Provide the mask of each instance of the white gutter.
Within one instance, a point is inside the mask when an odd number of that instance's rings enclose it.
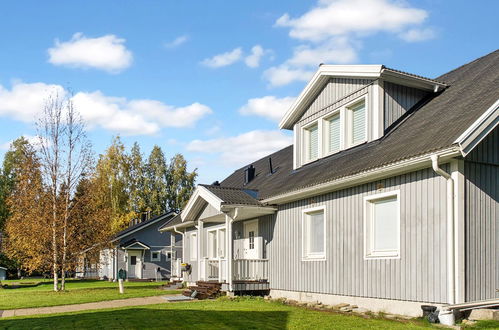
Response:
[[[433,170],[439,175],[443,177],[447,180],[447,244],[448,274],[448,304],[455,304],[455,278],[456,280],[455,271],[455,241],[454,218],[454,181],[451,175],[439,167],[439,156],[435,154],[431,156]]]

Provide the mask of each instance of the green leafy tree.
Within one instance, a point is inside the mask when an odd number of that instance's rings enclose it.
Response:
[[[163,152],[159,146],[155,145],[150,154],[147,162],[145,171],[146,173],[146,178],[147,192],[149,195],[149,208],[153,215],[158,215],[168,211],[168,174],[168,166]]]
[[[139,213],[150,211],[149,204],[149,191],[146,182],[146,167],[143,160],[143,156],[141,152],[139,144],[135,142],[132,147],[128,158],[129,164],[129,179],[130,201],[132,205],[132,210]]]
[[[195,187],[195,182],[197,175],[197,168],[190,172],[187,169],[187,162],[182,154],[176,154],[171,160],[168,170],[168,187],[167,192],[168,208],[173,211],[179,212],[184,208],[190,197]]]

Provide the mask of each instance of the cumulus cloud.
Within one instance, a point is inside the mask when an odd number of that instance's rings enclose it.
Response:
[[[239,112],[244,115],[254,115],[259,116],[275,121],[280,121],[286,112],[291,106],[296,98],[294,97],[288,97],[278,98],[274,96],[266,96],[259,98],[255,98],[249,99],[247,103],[239,109]]]
[[[402,29],[415,24],[420,24],[428,17],[428,13],[424,10],[410,7],[404,3],[399,1],[381,0],[320,0],[317,6],[303,15],[297,18],[292,18],[287,14],[282,15],[276,22],[276,26],[289,27],[290,29],[289,35],[294,38],[302,40],[314,41],[314,42],[326,40],[331,37],[344,35],[355,33],[369,34],[381,31],[398,32]]]
[[[292,138],[280,131],[272,131],[254,130],[236,136],[206,140],[193,140],[187,146],[188,151],[213,154],[219,155],[222,162],[232,166],[240,166],[256,160],[285,147],[292,143]]]
[[[81,33],[75,33],[69,41],[63,42],[56,40],[53,48],[48,49],[49,57],[49,62],[55,65],[59,65],[80,68],[93,68],[103,70],[112,73],[117,73],[127,68],[131,65],[133,58],[132,53],[124,46],[125,40],[111,34],[95,38],[87,38]]]
[[[23,134],[22,137],[24,137],[35,149],[39,149],[42,145],[42,140],[45,145],[51,145],[48,141],[41,137],[37,135],[33,136],[34,135]],[[0,144],[0,150],[9,150],[14,140],[12,140],[7,142]]]
[[[210,58],[208,58],[204,59],[201,63],[206,66],[213,68],[216,68],[228,66],[232,64],[233,64],[241,59],[243,55],[243,51],[240,47],[236,48],[231,51],[216,55]]]
[[[363,39],[380,32],[390,33],[410,42],[426,40],[434,36],[432,29],[418,27],[428,18],[428,12],[422,9],[412,7],[404,2],[392,0],[319,0],[315,6],[301,16],[293,17],[286,13],[276,20],[275,26],[289,28],[289,37],[302,41],[302,44],[295,48],[292,57],[281,64],[270,68],[264,72],[264,78],[268,80],[270,86],[281,86],[297,81],[307,80],[311,75],[307,70],[322,63],[333,64],[343,64],[354,63],[358,61],[358,52]]]
[[[434,30],[431,28],[424,28],[420,29],[414,28],[416,29],[411,29],[400,34],[399,36],[404,40],[408,42],[418,42],[427,40],[435,38],[436,34]]]
[[[128,99],[121,97],[108,96],[99,91],[91,92],[78,92],[72,98],[74,105],[78,109],[89,128],[101,128],[126,135],[149,135],[157,133],[161,128],[168,127],[191,127],[204,116],[212,113],[211,109],[207,106],[196,102],[182,107],[175,107],[156,100],[144,99]],[[16,82],[10,90],[0,85],[0,116],[6,117],[25,122],[32,122],[38,118],[45,104],[46,98],[57,92],[61,97],[68,95],[62,86],[39,83],[28,83]]]
[[[188,41],[189,37],[186,35],[182,35],[169,42],[165,43],[164,47],[165,46],[167,48],[175,48],[183,44]]]
[[[251,54],[246,57],[245,60],[245,64],[249,67],[254,68],[259,67],[262,57],[273,52],[270,50],[264,49],[263,47],[259,45],[254,45],[251,50]]]

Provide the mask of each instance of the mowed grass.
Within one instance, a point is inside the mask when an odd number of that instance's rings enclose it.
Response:
[[[112,309],[61,314],[45,315],[0,319],[0,329],[171,329],[319,329],[429,329],[430,325],[422,321],[396,321],[377,318],[365,318],[354,315],[347,315],[324,311],[316,311],[253,298],[243,298],[236,300],[220,299],[216,300],[174,303],[116,309]]]
[[[52,306],[104,301],[109,300],[172,294],[178,293],[181,291],[166,291],[159,287],[167,282],[125,282],[125,293],[120,295],[117,282],[113,282],[93,280],[70,280],[66,282],[66,291],[62,292],[56,292],[52,291],[53,283],[49,280],[31,280],[17,281],[13,280],[11,281],[2,281],[3,285],[7,284],[6,288],[0,289],[0,310]]]

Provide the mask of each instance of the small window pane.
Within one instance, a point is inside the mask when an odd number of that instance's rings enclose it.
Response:
[[[374,217],[374,224],[373,247],[375,251],[393,251],[398,249],[398,240],[397,233],[398,229],[397,218],[397,198],[391,198],[389,199],[379,200],[374,203],[373,215]]]
[[[320,213],[309,214],[310,242],[310,253],[324,253],[324,215],[322,212]]]
[[[329,119],[329,152],[335,152],[339,150],[340,148],[340,115],[338,114]]]
[[[196,260],[197,258],[197,234],[192,234],[190,237],[190,250],[191,260]]]
[[[366,132],[365,117],[366,113],[365,108],[365,102],[362,102],[349,109],[352,111],[352,143],[355,144],[364,141],[366,136]]]
[[[313,126],[307,129],[308,133],[308,159],[311,160],[316,159],[318,156],[318,125],[313,125]]]

